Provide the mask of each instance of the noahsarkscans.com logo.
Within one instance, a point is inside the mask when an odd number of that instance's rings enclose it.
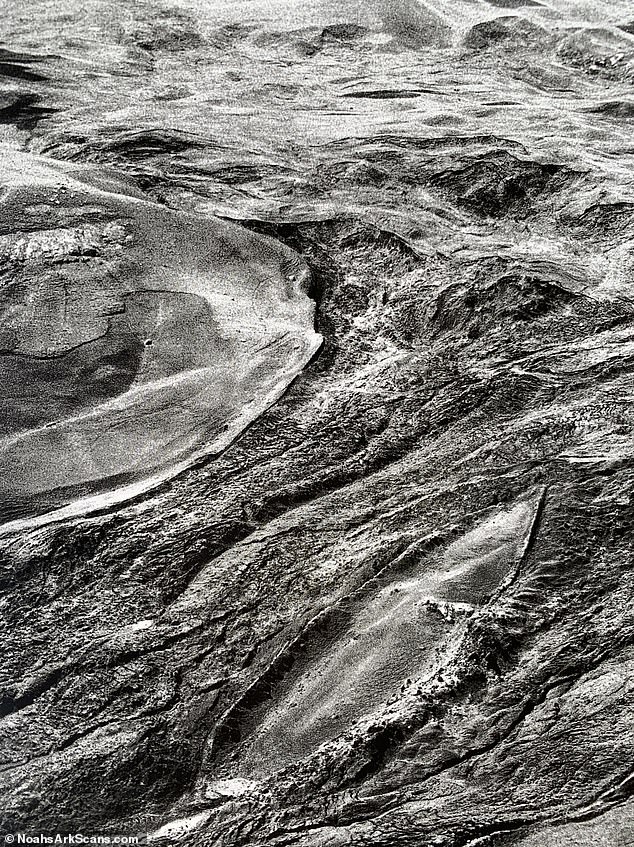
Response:
[[[139,836],[85,835],[80,833],[64,835],[60,834],[48,835],[40,833],[36,834],[17,833],[5,835],[4,840],[5,844],[27,845],[139,845]]]

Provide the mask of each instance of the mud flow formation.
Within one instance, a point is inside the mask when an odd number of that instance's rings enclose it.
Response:
[[[2,517],[5,522],[64,506],[83,512],[135,495],[208,451],[223,449],[241,429],[276,399],[318,347],[319,339],[313,331],[313,308],[305,295],[308,273],[300,258],[278,243],[228,224],[171,211],[146,201],[136,192],[127,192],[92,168],[60,166],[52,160],[17,153],[5,149],[5,192],[0,200],[2,262],[9,281],[1,291],[2,439],[1,443]]]
[[[627,0],[216,0],[36,0],[4,0],[0,31],[0,833],[131,836],[158,847],[619,847],[634,843],[634,414],[634,10]]]

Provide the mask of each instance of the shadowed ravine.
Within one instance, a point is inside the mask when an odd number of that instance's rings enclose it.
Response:
[[[200,847],[596,847],[624,847],[634,841],[633,383],[634,346],[634,9],[626,0],[431,0],[107,2],[5,1],[0,28],[0,569],[3,657],[0,679],[0,832],[138,835],[143,843]]]

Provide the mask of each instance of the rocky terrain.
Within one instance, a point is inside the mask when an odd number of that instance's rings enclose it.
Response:
[[[626,847],[634,842],[634,412],[634,8],[624,0],[310,0],[183,0],[179,3],[144,0],[5,0],[0,25],[0,406],[0,561],[3,660],[0,678],[0,832],[138,836],[141,843],[203,847],[483,847]]]

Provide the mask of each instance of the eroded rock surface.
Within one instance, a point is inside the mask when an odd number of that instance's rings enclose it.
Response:
[[[634,36],[627,2],[514,2],[277,2],[85,3],[8,3],[0,58],[2,142],[21,185],[29,168],[46,175],[2,195],[4,301],[14,309],[3,325],[2,350],[31,360],[4,430],[32,431],[42,415],[61,422],[155,384],[162,433],[174,432],[184,404],[166,385],[190,368],[223,373],[238,387],[212,409],[211,433],[200,422],[210,399],[194,391],[195,443],[166,446],[170,466],[212,444],[222,415],[232,415],[279,371],[248,356],[232,369],[246,312],[265,316],[249,338],[275,337],[294,368],[277,400],[256,407],[240,437],[130,501],[52,519],[44,501],[38,525],[9,526],[1,536],[4,664],[0,681],[3,831],[140,834],[158,845],[316,847],[627,845],[633,838],[634,685],[632,364],[634,360],[634,184],[632,126]],[[108,379],[70,365],[51,383],[50,358],[80,343],[112,361]],[[216,256],[228,240],[237,252],[222,256],[242,311],[221,309]],[[107,475],[135,472],[122,451],[109,450]],[[11,459],[5,491],[30,477]],[[33,447],[24,454],[52,476],[56,467]],[[244,293],[276,269],[253,303]],[[125,426],[149,426],[132,405]],[[100,436],[116,440],[118,430],[101,417]],[[305,262],[317,318],[300,280]],[[164,338],[155,335],[158,312],[168,315]],[[28,320],[27,302],[47,320]]]

